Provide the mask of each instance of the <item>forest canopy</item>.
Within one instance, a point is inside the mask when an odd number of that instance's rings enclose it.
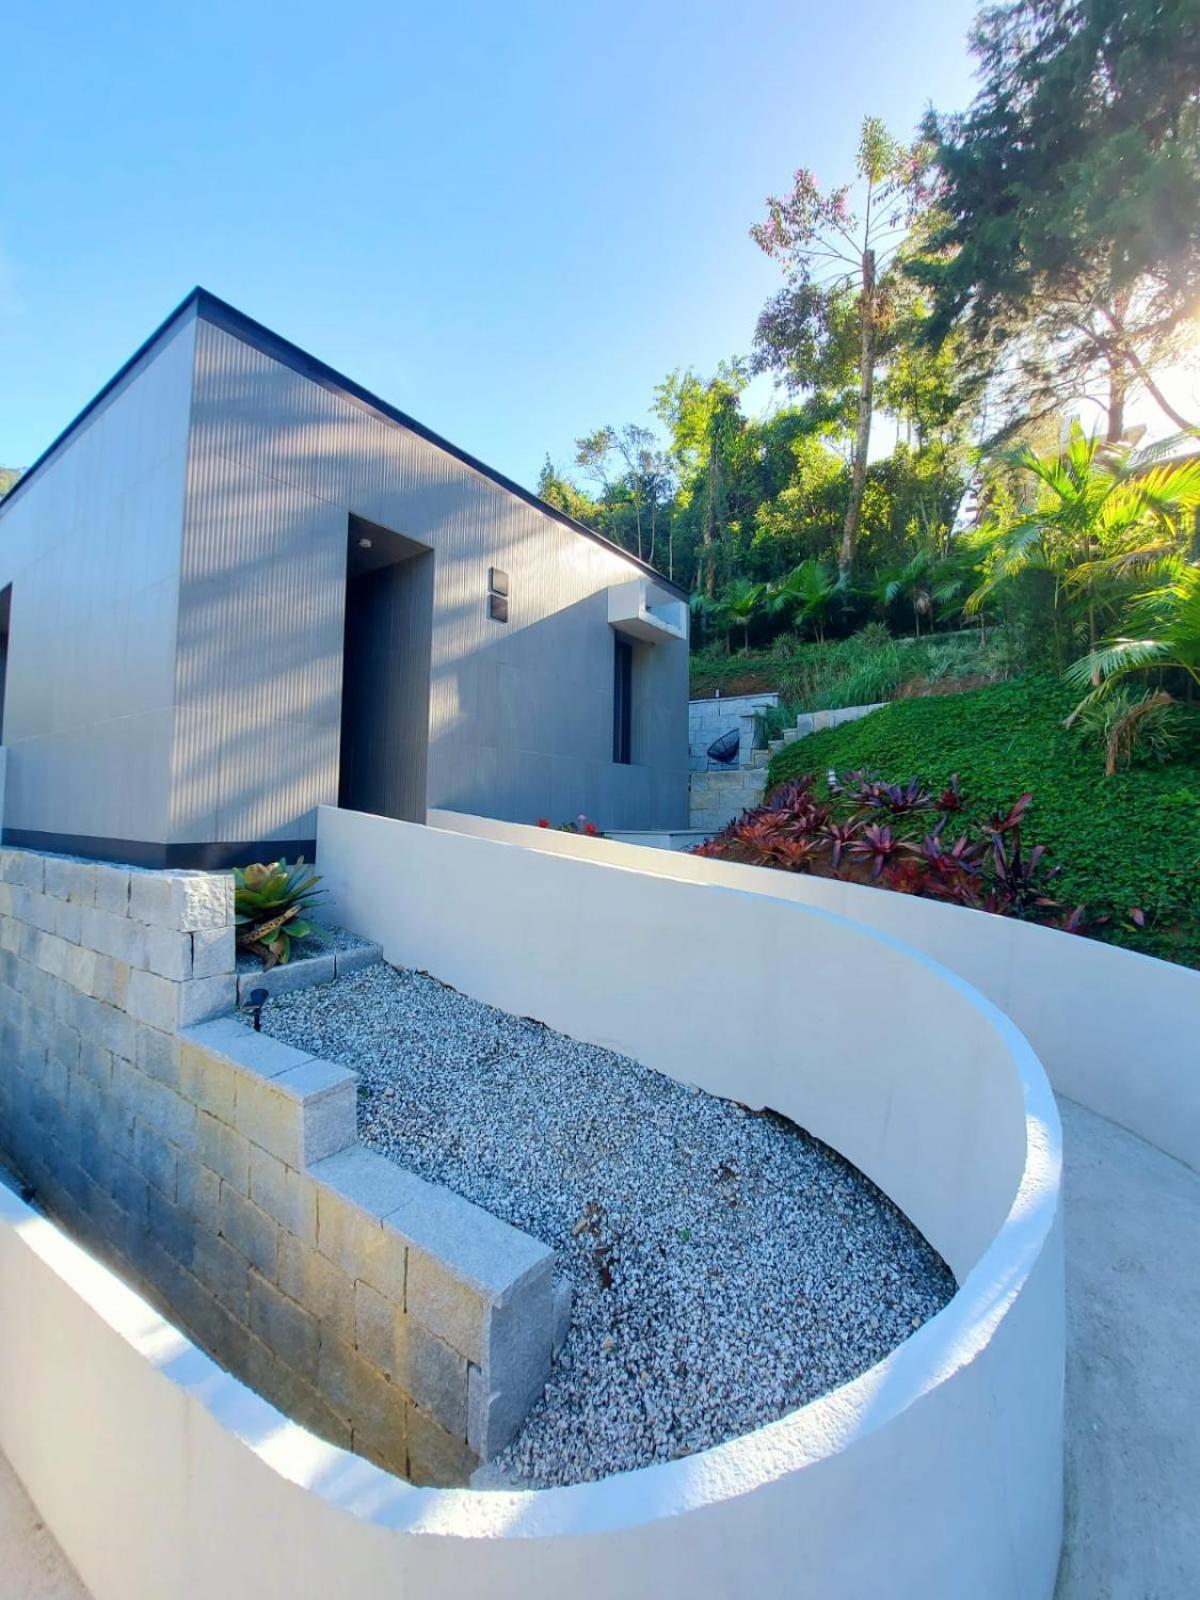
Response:
[[[1068,423],[1080,415],[1123,472],[1148,470],[1128,421],[1131,401],[1152,408],[1174,440],[1166,456],[1193,450],[1195,421],[1167,398],[1161,374],[1194,359],[1200,303],[1200,34],[1193,0],[1015,0],[980,11],[971,38],[979,89],[965,110],[932,111],[909,135],[864,115],[853,168],[825,176],[799,165],[789,187],[747,220],[750,242],[775,262],[780,279],[740,352],[709,372],[683,367],[663,377],[640,420],[585,425],[571,462],[546,461],[537,487],[543,497],[653,564],[692,593],[696,648],[851,634],[872,619],[906,631],[970,625],[1000,611],[1027,624],[1045,652],[1096,650],[1106,624],[1121,625],[1114,588],[1133,588],[1138,560],[1093,576],[1092,618],[1078,622],[1079,583],[1060,588],[1058,630],[1028,614],[1037,581],[999,582],[995,543],[1046,491],[1030,460],[1068,458]],[[766,416],[747,415],[744,391],[758,373],[774,378],[777,401]],[[1193,524],[1185,507],[1174,544],[1156,554],[1190,561]],[[1085,535],[1074,553],[1076,567],[1101,554]],[[1153,539],[1145,528],[1140,576],[1149,580]]]

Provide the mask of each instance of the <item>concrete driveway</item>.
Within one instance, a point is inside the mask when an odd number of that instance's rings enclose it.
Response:
[[[1064,1127],[1068,1345],[1067,1378],[1067,1528],[1056,1600],[1192,1600],[1200,1595],[1200,1176],[1139,1139],[1069,1101],[1059,1101]]]

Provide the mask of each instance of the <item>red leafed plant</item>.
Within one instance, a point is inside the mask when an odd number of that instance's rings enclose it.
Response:
[[[1008,809],[972,819],[956,773],[941,790],[926,788],[916,777],[903,785],[886,783],[873,773],[828,774],[828,797],[817,796],[813,775],[791,780],[773,791],[762,806],[746,812],[711,839],[693,849],[695,855],[862,883],[1043,923],[1072,932],[1084,932],[1091,925],[1083,907],[1067,910],[1049,891],[1062,868],[1050,865],[1044,845],[1027,846],[1021,833],[1033,796],[1023,793]]]

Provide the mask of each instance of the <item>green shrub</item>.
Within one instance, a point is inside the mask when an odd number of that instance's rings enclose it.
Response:
[[[1114,767],[1133,765],[1163,765],[1177,758],[1186,740],[1188,712],[1185,707],[1150,690],[1140,690],[1123,683],[1098,699],[1087,702],[1073,719],[1072,726],[1079,735],[1101,750]]]
[[[1107,936],[1151,954],[1191,965],[1200,965],[1200,742],[1190,721],[1176,760],[1170,765],[1133,767],[1106,778],[1104,752],[1097,743],[1083,741],[1062,725],[1077,696],[1057,678],[1028,677],[957,695],[901,700],[854,723],[798,741],[777,753],[768,770],[768,787],[812,771],[868,769],[897,784],[918,772],[927,784],[941,786],[957,771],[972,815],[986,813],[1028,790],[1035,796],[1028,816],[1032,831],[1065,869],[1056,885],[1057,898],[1112,916]],[[1144,913],[1145,927],[1133,925],[1128,914],[1133,907]]]

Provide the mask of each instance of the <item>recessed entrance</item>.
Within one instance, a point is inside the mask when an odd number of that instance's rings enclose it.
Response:
[[[389,530],[351,516],[348,533],[341,725],[339,807],[414,821],[425,821],[434,555],[429,548]]]

